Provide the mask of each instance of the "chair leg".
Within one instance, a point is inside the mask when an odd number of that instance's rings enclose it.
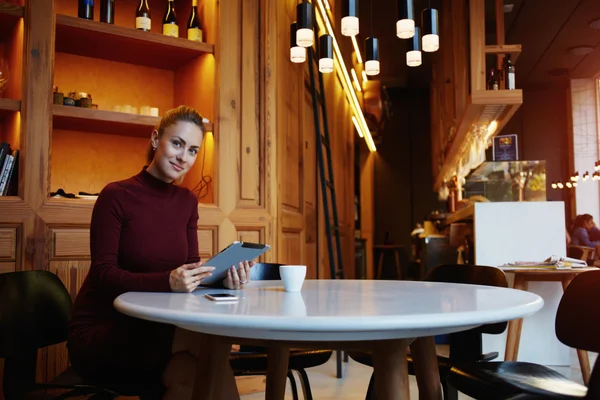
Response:
[[[305,370],[303,369],[299,369],[297,370],[300,376],[302,386],[305,400],[313,400],[312,393],[310,385],[308,376]]]
[[[337,374],[337,378],[340,379],[342,378],[342,355],[340,350],[336,351],[336,360]]]
[[[458,393],[457,389],[450,384],[445,380],[441,380],[443,395],[444,400],[458,400]]]
[[[374,383],[374,373],[372,373],[369,384],[365,400],[377,400],[377,398]]]
[[[292,370],[288,370],[287,376],[288,376],[290,383],[291,390],[292,392],[293,400],[299,400],[298,392],[297,387],[296,381]]]
[[[348,363],[349,361],[349,356],[347,351],[345,351],[343,352],[344,358],[344,362]]]

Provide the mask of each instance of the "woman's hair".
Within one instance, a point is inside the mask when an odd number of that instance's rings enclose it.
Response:
[[[578,215],[575,219],[574,224],[575,228],[583,227],[585,223],[593,219],[593,216],[589,214],[581,214],[583,215]]]
[[[199,112],[193,108],[181,105],[176,108],[168,110],[155,128],[158,133],[159,140],[163,136],[164,132],[168,127],[180,122],[188,122],[192,123],[200,128],[203,134],[205,133],[205,128],[203,122],[203,118]],[[146,164],[148,165],[154,160],[154,150],[152,141],[150,139],[146,153]]]

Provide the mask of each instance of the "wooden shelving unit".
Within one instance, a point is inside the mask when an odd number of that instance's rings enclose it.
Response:
[[[474,205],[470,205],[455,212],[447,217],[445,221],[446,224],[449,225],[453,223],[464,221],[472,220],[474,215]]]
[[[459,122],[455,137],[444,163],[437,176],[435,183],[434,189],[438,190],[441,186],[460,155],[460,152],[474,124],[489,124],[493,121],[497,121],[497,127],[493,136],[500,132],[521,105],[523,100],[523,95],[522,90],[499,90],[495,91],[485,90],[473,92],[469,98],[463,115]]]
[[[489,137],[499,134],[523,102],[523,90],[486,90],[487,71],[486,56],[491,55],[497,56],[493,67],[498,67],[499,60],[506,54],[510,54],[514,65],[523,47],[519,44],[504,44],[504,26],[501,0],[496,1],[497,16],[496,27],[497,45],[485,45],[485,0],[470,0],[468,10],[462,4],[454,8],[449,8],[442,10],[451,14],[456,27],[468,23],[469,27],[468,33],[456,28],[453,45],[441,50],[443,60],[434,72],[434,99],[432,103],[432,122],[433,160],[438,163],[433,166],[435,173],[433,190],[437,191],[442,187],[443,183],[455,175],[459,159],[464,153],[471,132],[478,126],[489,126],[494,120],[497,124],[495,130]],[[454,81],[447,85],[449,72],[454,70]],[[460,71],[470,70],[470,76],[466,76]],[[448,133],[454,131],[453,137]]]
[[[86,108],[57,105],[53,105],[53,127],[56,129],[81,131],[82,132],[92,132],[149,138],[153,128],[160,122],[160,117],[142,115]],[[213,131],[212,124],[205,124],[207,131]]]
[[[71,54],[163,69],[175,70],[203,54],[214,54],[214,45],[207,43],[198,43],[180,38],[174,38],[151,32],[144,32],[130,28],[82,19],[66,15],[56,15],[56,51]]]
[[[18,100],[4,98],[0,98],[0,122],[8,115],[14,112],[20,111],[21,109],[21,102]]]

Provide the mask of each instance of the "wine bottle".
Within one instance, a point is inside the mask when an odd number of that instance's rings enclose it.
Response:
[[[174,8],[174,0],[168,0],[167,10],[166,11],[163,18],[163,35],[175,37],[179,37],[179,28],[178,26]]]
[[[78,17],[84,19],[93,20],[94,8],[94,0],[79,0],[78,3]]]
[[[105,23],[114,24],[115,1],[116,0],[101,0],[100,21]]]
[[[488,86],[488,90],[497,90],[499,89],[498,80],[496,76],[496,72],[495,68],[491,68],[490,71]]]
[[[187,38],[192,41],[203,42],[203,34],[199,20],[198,15],[197,4],[197,0],[193,0],[192,5],[191,12],[187,24]]]
[[[510,90],[515,90],[515,69],[510,59],[510,54],[506,54],[506,59],[507,85],[507,89]]]
[[[147,0],[140,0],[140,3],[136,11],[136,29],[146,31],[151,31],[151,17],[150,10],[148,5]]]

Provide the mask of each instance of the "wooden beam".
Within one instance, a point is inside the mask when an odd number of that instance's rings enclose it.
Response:
[[[466,0],[454,0],[452,5],[453,35],[454,71],[454,77],[455,115],[460,116],[463,114],[469,94],[468,67],[467,66],[468,54],[467,9],[467,4]]]
[[[504,13],[504,0],[496,0],[495,3],[496,25],[496,44],[501,46],[505,44],[505,36]],[[500,69],[502,61],[502,55],[498,54],[496,58],[497,60],[497,68]],[[511,61],[514,63],[514,60]]]
[[[471,92],[486,89],[485,52],[485,5],[484,0],[470,0],[470,38],[471,50],[470,54],[471,60]]]

